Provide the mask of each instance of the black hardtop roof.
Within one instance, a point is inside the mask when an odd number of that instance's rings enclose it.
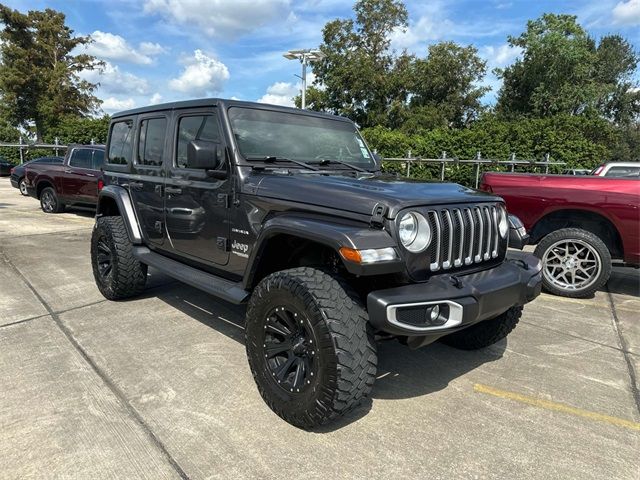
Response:
[[[340,116],[308,110],[302,110],[297,108],[254,102],[216,98],[204,98],[191,100],[167,103],[137,108],[116,113],[112,115],[112,119],[134,115],[161,111],[214,106],[220,105],[224,108],[233,107],[246,107],[290,113],[308,115],[329,118],[342,121],[351,122],[348,118]]]

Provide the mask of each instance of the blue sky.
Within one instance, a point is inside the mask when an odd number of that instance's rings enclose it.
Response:
[[[281,54],[289,49],[315,47],[321,42],[321,29],[328,20],[352,16],[352,1],[336,0],[3,0],[5,4],[23,11],[49,7],[66,13],[68,25],[79,34],[91,34],[96,41],[89,48],[90,52],[107,63],[103,73],[87,73],[86,78],[102,84],[97,91],[107,113],[138,106],[174,100],[212,96],[282,104],[289,104],[298,90],[299,63],[284,59]],[[595,38],[610,33],[621,33],[640,50],[640,0],[576,0],[572,1],[472,0],[425,1],[406,0],[411,23],[407,32],[393,32],[393,46],[424,56],[430,43],[446,40],[475,45],[491,69],[508,65],[519,53],[509,47],[506,41],[508,35],[519,35],[527,21],[547,12],[574,14]],[[494,89],[485,99],[491,103],[500,85],[494,75],[488,75],[485,83]]]

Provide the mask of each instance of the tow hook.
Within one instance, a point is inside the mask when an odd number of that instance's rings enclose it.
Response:
[[[451,275],[450,277],[451,283],[452,281],[453,286],[459,289],[462,289],[464,286],[462,282],[457,276]]]
[[[529,270],[529,266],[528,263],[523,260],[519,259],[510,259],[508,260],[512,262],[519,266],[525,270]]]

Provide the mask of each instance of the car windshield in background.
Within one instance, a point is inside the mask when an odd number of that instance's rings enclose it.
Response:
[[[366,170],[376,169],[376,163],[353,123],[349,122],[295,113],[290,113],[248,108],[233,107],[228,110],[234,136],[243,157],[252,159],[272,157],[296,160],[312,164],[330,161],[344,162]]]

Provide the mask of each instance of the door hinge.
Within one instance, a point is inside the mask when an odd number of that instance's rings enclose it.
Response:
[[[374,206],[370,222],[371,227],[380,229],[384,227],[384,219],[388,209],[386,205],[378,203]]]
[[[223,251],[229,251],[229,242],[228,238],[224,237],[217,237],[216,241],[217,245],[217,248]]]
[[[218,194],[217,197],[218,204],[225,207],[225,208],[229,208],[229,195],[227,194]]]
[[[160,221],[156,221],[154,225],[155,230],[159,233],[162,233],[162,222]]]

